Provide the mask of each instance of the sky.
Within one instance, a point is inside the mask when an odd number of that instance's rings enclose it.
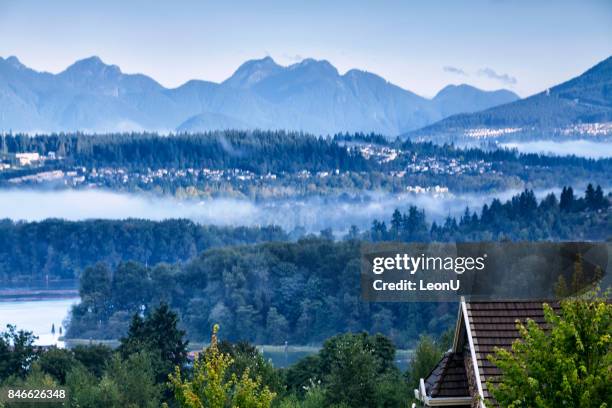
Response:
[[[88,1],[56,0],[52,1],[0,0],[0,57],[15,55],[30,68],[58,73],[76,60],[95,55],[129,73],[145,73],[167,87],[175,87],[191,79],[201,79],[219,82],[227,78],[246,60],[270,56],[284,66],[306,58],[327,59],[343,73],[352,68],[373,72],[398,85],[424,96],[431,97],[448,84],[468,83],[484,89],[510,89],[522,96],[528,96],[579,74],[612,54],[612,0],[559,0],[389,1],[330,0],[290,1],[212,1],[198,0],[164,1],[122,0]]]

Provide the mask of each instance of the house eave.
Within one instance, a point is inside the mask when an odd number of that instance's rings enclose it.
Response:
[[[469,396],[463,397],[432,397],[428,396],[426,392],[424,380],[420,379],[419,385],[419,389],[414,389],[415,397],[429,407],[440,406],[458,406],[471,405],[473,399]]]

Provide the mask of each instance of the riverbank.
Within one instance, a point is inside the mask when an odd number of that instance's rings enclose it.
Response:
[[[318,353],[322,346],[304,345],[254,345],[263,355],[267,359],[271,360],[274,366],[278,368],[282,368],[290,366],[305,357]],[[102,344],[115,348],[119,346],[119,340],[72,339],[63,339],[64,343],[67,348],[71,348],[79,345]],[[407,369],[411,358],[414,352],[413,349],[396,350],[395,363],[403,371]],[[208,343],[198,342],[190,342],[188,346],[188,350],[192,356],[194,356],[209,345]]]
[[[79,294],[78,289],[64,289],[60,290],[56,289],[0,289],[0,302],[31,301],[57,300],[78,298]]]

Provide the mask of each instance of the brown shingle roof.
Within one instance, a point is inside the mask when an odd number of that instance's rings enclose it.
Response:
[[[473,374],[466,371],[466,363],[464,356],[471,360],[472,356],[467,342],[463,341],[467,336],[465,330],[467,321],[472,338],[480,382],[482,386],[484,398],[495,403],[487,387],[487,382],[494,384],[499,383],[501,372],[487,357],[497,348],[509,349],[514,341],[520,337],[516,326],[518,321],[525,323],[527,319],[533,320],[544,329],[548,328],[544,317],[543,303],[548,303],[557,314],[561,306],[556,302],[542,300],[538,301],[473,301],[464,303],[467,316],[460,312],[453,350],[445,355],[424,381],[427,395],[433,398],[458,397],[465,397],[470,396],[468,377],[473,378]]]
[[[497,347],[509,349],[514,341],[520,337],[516,324],[518,320],[523,323],[528,319],[533,319],[541,328],[547,329],[543,311],[542,303],[549,303],[556,312],[559,308],[558,303],[542,301],[497,301],[493,302],[466,302],[467,318],[472,336],[484,397],[491,400],[491,396],[487,388],[487,381],[497,385],[501,374],[500,370],[489,361],[487,357]]]
[[[445,397],[468,397],[470,396],[464,362],[463,353],[447,352],[438,364],[427,377],[425,380],[425,386],[428,395],[434,398]]]

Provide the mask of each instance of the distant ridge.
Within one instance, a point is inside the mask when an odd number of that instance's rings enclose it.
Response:
[[[150,77],[140,74],[124,74],[118,66],[104,63],[99,57],[93,56],[76,62],[57,75],[33,70],[22,64],[16,57],[0,58],[0,131],[40,133],[67,131],[103,132],[137,131],[184,132],[224,129],[279,129],[296,130],[325,135],[340,132],[374,132],[392,136],[417,129],[459,112],[472,112],[517,100],[519,96],[507,90],[488,92],[467,85],[449,86],[432,99],[427,99],[390,83],[380,76],[360,70],[351,70],[342,75],[328,61],[307,59],[289,66],[281,66],[270,57],[244,62],[231,77],[221,83],[193,80],[173,89],[165,88]]]
[[[474,113],[466,113],[454,115],[418,130],[404,135],[409,138],[439,142],[448,142],[473,139],[516,139],[520,140],[563,139],[574,137],[607,138],[612,137],[612,57],[608,57],[579,76],[532,96]]]

